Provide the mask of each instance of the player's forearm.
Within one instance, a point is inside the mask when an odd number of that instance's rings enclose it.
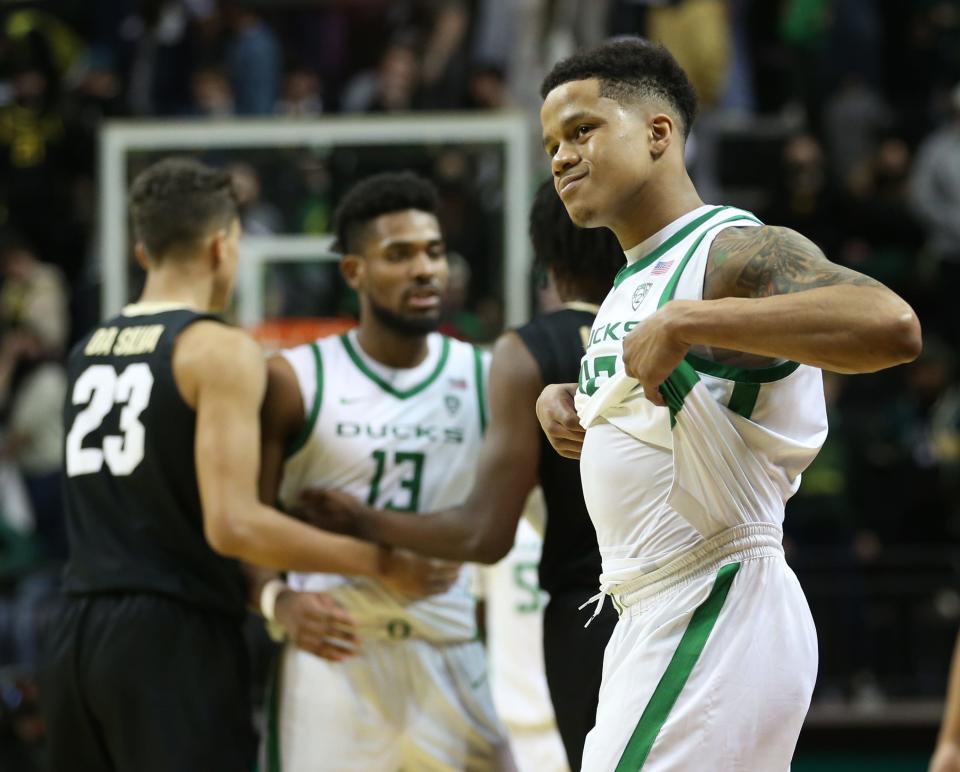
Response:
[[[938,740],[938,746],[949,742],[960,746],[960,636],[958,636],[954,651],[951,667],[949,683],[945,704],[945,712]]]
[[[883,287],[839,285],[756,299],[728,298],[704,301],[675,301],[671,303],[674,331],[678,339],[689,345],[701,345],[796,361],[841,373],[870,372],[914,360],[921,350],[921,327],[912,309],[899,297]]]
[[[380,550],[377,546],[363,543],[351,538],[324,532],[268,507],[259,504],[233,510],[234,514],[220,518],[217,525],[207,529],[207,537],[214,549],[222,554],[266,568],[284,570],[370,576],[381,576],[382,564]]]
[[[504,556],[512,543],[512,533],[507,541],[499,537],[499,529],[484,526],[488,521],[481,513],[465,506],[437,512],[417,515],[386,510],[366,509],[360,519],[362,536],[386,545],[405,548],[423,555],[461,562],[493,563]]]

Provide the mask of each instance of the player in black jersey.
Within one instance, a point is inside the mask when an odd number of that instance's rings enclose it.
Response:
[[[369,508],[337,490],[309,491],[304,494],[324,517],[315,522],[365,538],[452,560],[494,563],[504,557],[511,548],[528,493],[540,483],[548,509],[539,573],[540,585],[551,596],[544,614],[544,649],[547,678],[558,726],[572,769],[579,769],[585,737],[594,724],[604,650],[617,618],[609,606],[587,629],[577,608],[597,592],[601,563],[596,535],[583,501],[578,463],[555,454],[540,428],[535,411],[536,399],[546,384],[576,380],[585,343],[600,301],[605,296],[625,258],[615,239],[607,230],[581,230],[572,224],[550,181],[539,189],[530,215],[530,230],[537,261],[551,275],[564,306],[502,336],[495,344],[489,382],[490,417],[472,492],[463,506],[414,518],[406,514]]]
[[[245,614],[246,584],[235,558],[272,568],[367,574],[419,593],[421,562],[389,557],[370,545],[320,531],[258,502],[259,412],[267,379],[262,350],[249,336],[210,315],[226,305],[233,287],[240,231],[236,200],[228,175],[192,161],[168,158],[139,175],[131,190],[131,211],[137,239],[136,255],[148,274],[140,300],[84,337],[69,355],[65,423],[66,506],[71,554],[65,576],[66,606],[55,628],[41,688],[48,733],[50,767],[55,770],[205,770],[250,770],[255,758],[245,651],[240,625]],[[334,609],[327,611],[328,634],[350,639],[349,620]]]

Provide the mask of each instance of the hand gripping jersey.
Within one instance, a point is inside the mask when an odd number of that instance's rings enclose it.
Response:
[[[416,513],[443,509],[461,504],[472,486],[476,458],[486,421],[485,382],[490,358],[471,345],[433,333],[428,338],[428,356],[414,369],[390,369],[374,361],[362,351],[354,331],[339,337],[330,337],[283,352],[297,375],[308,421],[286,464],[280,497],[283,505],[293,506],[301,489],[311,485],[343,490],[372,506]],[[474,605],[465,576],[444,594],[412,602],[397,596],[374,579],[303,573],[289,576],[290,585],[301,590],[329,591],[355,616],[363,635],[397,639],[413,637],[439,642],[471,640],[475,634]]]
[[[713,559],[726,550],[767,543],[779,546],[785,502],[799,487],[800,475],[822,446],[827,430],[820,370],[790,361],[751,370],[716,363],[708,350],[691,351],[662,386],[668,407],[656,406],[646,399],[638,382],[624,374],[622,356],[623,336],[672,299],[700,300],[710,245],[723,228],[761,225],[752,214],[732,207],[703,206],[685,215],[627,253],[628,260],[599,311],[581,367],[576,406],[586,433],[581,462],[584,496],[597,532],[603,561],[602,590],[626,596],[661,575],[677,578],[683,561],[700,553]]]

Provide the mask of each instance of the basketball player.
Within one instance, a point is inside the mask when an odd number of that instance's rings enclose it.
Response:
[[[355,330],[283,352],[269,360],[269,385],[264,406],[262,497],[296,507],[301,489],[313,485],[336,487],[377,506],[388,507],[414,519],[418,510],[457,505],[469,490],[487,417],[486,388],[488,357],[474,347],[436,333],[448,271],[445,247],[437,218],[437,194],[431,183],[410,173],[376,175],[358,183],[342,200],[334,218],[344,279],[360,296],[360,324]],[[418,602],[374,580],[301,572],[287,576],[293,589],[330,592],[356,620],[363,645],[357,657],[332,664],[288,645],[284,650],[268,745],[268,768],[296,772],[325,769],[393,772],[398,769],[461,770],[512,769],[508,747],[492,706],[482,644],[476,639],[475,605],[464,575],[446,592]]]
[[[412,518],[362,505],[338,491],[311,491],[308,495],[316,509],[338,514],[334,521],[319,521],[358,536],[450,559],[493,563],[504,557],[512,544],[526,499],[538,481],[544,492],[547,516],[539,573],[540,586],[550,597],[544,612],[544,659],[552,703],[571,769],[579,769],[585,736],[594,724],[604,650],[617,617],[609,608],[586,629],[577,609],[595,593],[601,565],[596,538],[584,505],[577,465],[553,453],[536,420],[535,401],[545,385],[575,378],[598,303],[609,288],[623,258],[614,236],[605,230],[584,230],[574,226],[549,181],[538,190],[530,215],[530,232],[537,262],[550,275],[564,306],[500,337],[494,348],[490,382],[491,418],[471,494],[461,506]]]
[[[850,373],[876,370],[915,359],[921,346],[919,322],[905,302],[874,280],[829,262],[815,245],[792,230],[764,225],[743,209],[703,204],[684,169],[684,142],[696,114],[696,96],[683,70],[664,48],[627,40],[579,53],[557,64],[544,81],[541,123],[557,189],[574,223],[613,230],[627,258],[596,318],[577,384],[547,387],[537,404],[541,423],[560,453],[579,458],[584,494],[604,561],[598,605],[609,595],[621,616],[607,649],[596,724],[586,741],[583,770],[787,770],[810,699],[817,668],[817,638],[804,595],[782,556],[783,507],[827,434],[820,368]]]
[[[69,357],[65,427],[66,505],[71,553],[63,583],[69,600],[54,630],[42,690],[52,770],[239,770],[252,768],[255,757],[245,649],[240,626],[245,614],[245,581],[233,557],[275,568],[344,571],[380,577],[397,561],[362,543],[324,533],[259,503],[256,487],[259,457],[259,410],[267,377],[259,345],[243,333],[223,324],[210,314],[226,305],[233,285],[240,231],[236,199],[227,175],[190,160],[167,159],[149,168],[136,178],[130,195],[137,257],[148,273],[141,299],[82,338]],[[349,618],[336,610],[314,607],[311,613],[332,622],[322,637],[350,641]],[[398,591],[419,591],[420,581],[411,582],[408,560],[387,578]]]

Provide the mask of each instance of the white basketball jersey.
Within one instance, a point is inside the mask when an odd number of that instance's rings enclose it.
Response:
[[[280,497],[283,505],[295,505],[300,490],[311,485],[343,490],[372,506],[415,513],[444,509],[461,504],[472,487],[475,463],[486,420],[485,386],[490,357],[473,346],[435,333],[428,336],[428,355],[422,363],[410,369],[392,369],[375,362],[361,350],[355,330],[343,336],[329,337],[283,352],[297,375],[308,420],[286,463]],[[474,605],[465,576],[444,594],[412,602],[391,592],[375,579],[303,573],[290,575],[288,582],[297,589],[329,591],[353,614],[363,634],[401,639],[413,636],[438,641],[471,640],[475,635]]]
[[[622,338],[670,299],[701,300],[708,255],[714,237],[726,227],[748,227],[762,224],[750,213],[730,207],[703,206],[681,217],[627,253],[627,261],[599,311],[581,367],[576,403],[582,425],[587,429],[580,463],[585,500],[597,531],[603,563],[602,587],[610,591],[659,567],[728,528],[759,523],[780,529],[786,501],[799,487],[800,474],[814,458],[826,436],[827,426],[820,370],[791,361],[752,370],[717,364],[703,348],[691,352],[663,385],[668,407],[656,406],[644,398],[641,385],[623,372]]]

